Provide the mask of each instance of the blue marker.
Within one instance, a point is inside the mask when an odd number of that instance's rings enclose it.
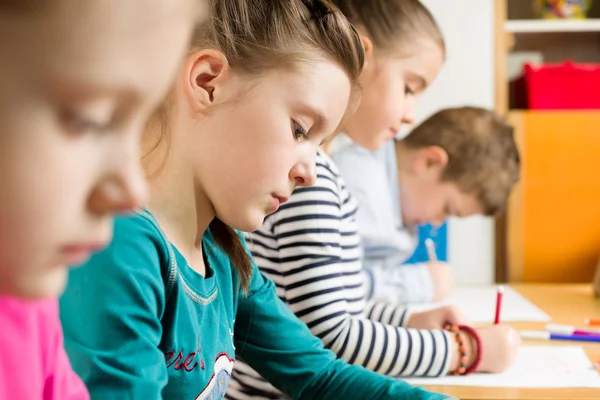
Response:
[[[520,332],[521,339],[554,340],[571,341],[592,342],[596,342],[600,343],[600,336],[581,335],[573,334],[563,334],[553,333],[545,331],[531,331],[525,330]]]

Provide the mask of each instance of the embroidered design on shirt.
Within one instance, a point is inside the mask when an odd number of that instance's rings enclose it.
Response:
[[[221,353],[216,358],[214,365],[214,372],[207,385],[195,399],[196,400],[219,400],[224,398],[229,382],[234,363],[234,359],[232,359],[225,353]]]
[[[186,372],[190,372],[197,368],[200,361],[200,368],[205,371],[205,365],[204,360],[201,355],[200,339],[198,336],[197,341],[197,350],[188,353],[184,359],[184,353],[182,348],[178,351],[174,350],[170,350],[164,353],[167,370],[172,367],[177,371],[183,368]]]

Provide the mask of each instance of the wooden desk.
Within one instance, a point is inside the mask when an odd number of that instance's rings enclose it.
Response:
[[[585,317],[600,318],[600,300],[593,298],[592,284],[513,284],[512,287],[551,316],[553,323],[576,325],[581,326]],[[433,391],[447,394],[463,400],[558,400],[600,400],[600,389],[574,389],[570,388],[560,389],[553,389],[493,388],[430,385],[425,388]],[[591,361],[600,361],[600,343],[586,343],[547,341],[524,341],[525,344],[538,345],[581,345],[588,355]],[[528,329],[543,330],[545,323],[510,323],[514,328],[523,330]]]

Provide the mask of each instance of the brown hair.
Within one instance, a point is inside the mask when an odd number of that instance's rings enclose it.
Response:
[[[32,13],[47,12],[50,7],[54,5],[55,2],[51,2],[36,0],[0,0],[0,11],[4,12],[17,13]]]
[[[267,71],[282,68],[294,68],[304,62],[324,58],[336,64],[346,72],[350,80],[355,95],[364,60],[364,52],[360,36],[340,11],[328,0],[211,0],[208,21],[198,26],[192,38],[191,53],[205,47],[221,51],[227,59],[232,71],[253,76],[263,74]],[[252,262],[238,233],[216,217],[210,224],[210,229],[217,243],[228,255],[239,274],[241,287],[246,290],[252,273]],[[149,121],[144,142],[152,152],[160,150],[168,154],[168,135],[167,124],[173,96],[168,96]]]
[[[483,209],[485,215],[494,215],[503,209],[513,186],[519,179],[520,158],[514,137],[513,127],[492,111],[475,107],[443,109],[427,119],[395,145],[415,149],[438,145],[448,153],[448,163],[442,174],[442,181],[455,182],[463,193],[475,195]]]
[[[432,39],[441,49],[445,54],[445,42],[439,26],[430,12],[419,0],[332,0],[358,29],[370,38],[373,43],[375,52],[389,53],[400,50],[402,54],[418,43],[414,39],[423,38]]]

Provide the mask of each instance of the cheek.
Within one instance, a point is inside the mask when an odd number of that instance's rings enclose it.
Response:
[[[255,180],[266,181],[281,178],[282,174],[287,175],[297,156],[298,145],[293,138],[289,121],[276,115],[271,116],[254,112],[245,119],[243,114],[237,125],[246,127],[238,130],[237,139],[232,140],[235,144],[235,152],[238,158],[236,161],[246,166],[243,173],[253,175]]]
[[[67,220],[62,221],[57,217],[62,214],[58,208],[61,204],[48,197],[34,197],[33,192],[30,196],[22,192],[23,196],[8,198],[4,195],[0,196],[0,238],[0,264],[9,265],[13,268],[20,268],[31,269],[44,264],[56,254],[58,239],[64,231],[64,224],[69,224]]]
[[[87,146],[90,151],[78,146],[66,144],[60,140],[61,134],[47,130],[35,135],[35,140],[25,144],[27,149],[15,144],[13,155],[7,158],[1,157],[0,168],[0,176],[3,186],[0,196],[0,224],[4,233],[6,228],[13,232],[13,238],[29,246],[45,251],[54,244],[66,239],[76,239],[70,235],[77,233],[93,235],[95,231],[87,232],[82,230],[93,226],[78,226],[87,222],[86,215],[87,199],[91,190],[93,178],[100,167],[96,164],[96,151],[92,145]]]
[[[398,93],[385,82],[385,80],[379,80],[370,89],[366,97],[366,101],[368,104],[368,111],[374,115],[383,116],[388,116],[393,113],[394,110],[397,106]]]
[[[248,124],[244,130],[239,130],[234,134],[228,135],[229,139],[219,145],[203,160],[199,164],[200,175],[210,180],[212,191],[220,192],[231,201],[236,202],[245,201],[257,196],[263,196],[281,187],[283,181],[287,180],[292,161],[297,157],[293,152],[295,143],[290,144],[271,135],[258,125],[252,125]],[[219,148],[226,148],[226,151],[218,151]],[[208,159],[210,164],[205,164]]]
[[[405,96],[404,88],[405,84],[404,80],[400,77],[398,77],[398,72],[389,70],[381,73],[381,74],[378,80],[378,93],[380,100],[380,106],[392,113],[398,114],[401,110]]]
[[[251,184],[256,191],[265,190],[271,191],[285,189],[285,183],[289,178],[290,171],[293,165],[292,160],[297,158],[294,149],[287,146],[279,146],[273,145],[263,149],[264,157],[247,155],[248,168],[245,173],[248,177],[247,181]]]

